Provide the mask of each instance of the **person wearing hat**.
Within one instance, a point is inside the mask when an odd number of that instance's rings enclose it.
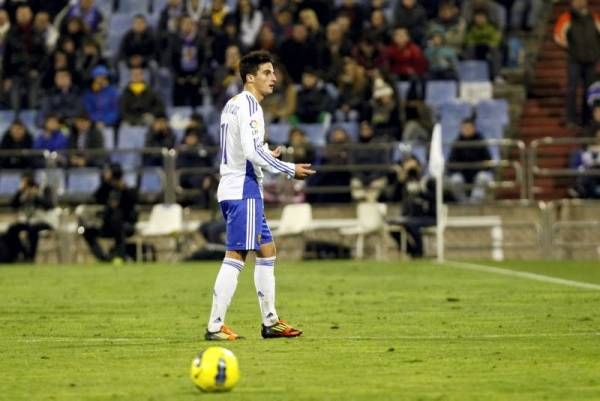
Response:
[[[399,106],[397,97],[390,83],[386,82],[381,76],[374,79],[373,88],[373,92],[371,102],[370,122],[373,127],[375,133],[377,137],[385,136],[391,140],[401,140],[401,126]]]
[[[107,67],[103,65],[99,65],[93,68],[91,75],[93,79],[89,89],[87,89],[84,95],[84,104],[86,109],[90,116],[91,120],[101,125],[110,126],[115,126],[119,119],[119,95],[116,86],[111,84],[109,80],[109,71]]]
[[[82,112],[74,118],[70,128],[70,134],[68,140],[68,148],[71,152],[69,153],[68,162],[69,166],[74,167],[100,167],[104,162],[104,156],[97,154],[90,154],[85,151],[92,150],[100,150],[104,149],[104,138],[102,134],[91,120],[86,112]]]
[[[427,47],[425,50],[425,56],[427,59],[429,65],[428,78],[434,80],[438,79],[443,80],[448,80],[457,79],[458,63],[458,58],[454,49],[445,45],[444,30],[440,27],[434,27],[430,32],[430,39]]]

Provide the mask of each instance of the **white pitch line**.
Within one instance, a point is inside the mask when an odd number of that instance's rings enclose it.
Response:
[[[523,271],[517,271],[496,267],[478,264],[453,261],[447,261],[441,264],[447,267],[451,267],[489,273],[521,278],[548,283],[556,284],[600,291],[600,285],[589,283],[565,279]]]

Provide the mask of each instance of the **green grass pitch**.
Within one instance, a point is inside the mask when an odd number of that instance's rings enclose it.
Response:
[[[306,331],[300,339],[268,340],[260,339],[258,304],[254,293],[251,262],[242,275],[226,321],[248,339],[224,345],[238,355],[242,377],[236,388],[229,394],[202,394],[188,378],[190,364],[196,352],[209,345],[201,339],[210,307],[212,286],[219,262],[166,265],[0,267],[0,400],[57,401],[115,400],[174,401],[203,400],[301,400],[441,400],[472,401],[600,400],[600,291],[440,266],[430,262],[412,263],[341,262],[333,261],[293,263],[282,261],[277,267],[278,313]],[[599,263],[549,263],[513,262],[501,266],[600,285]]]

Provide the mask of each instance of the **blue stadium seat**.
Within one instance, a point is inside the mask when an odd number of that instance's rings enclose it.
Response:
[[[489,122],[476,120],[477,130],[487,139],[502,139],[504,135],[504,130],[502,126],[493,121]],[[490,151],[494,160],[498,160],[500,155],[500,150],[498,145],[490,146]]]
[[[155,168],[150,169],[145,169],[141,171],[140,178],[140,185],[139,189],[140,193],[145,194],[155,194],[163,192],[163,174],[161,169]]]
[[[19,187],[22,171],[18,170],[2,170],[0,173],[0,196],[5,197],[10,197],[15,194]]]
[[[427,81],[425,91],[425,103],[437,110],[439,105],[456,100],[458,87],[456,81],[448,80],[442,80],[438,81]]]
[[[283,144],[288,142],[289,133],[291,128],[290,124],[284,123],[272,123],[267,128],[267,132],[266,141],[271,144]]]
[[[109,19],[113,12],[113,0],[96,0],[95,4],[97,5],[105,19]]]
[[[349,135],[352,141],[355,142],[358,140],[360,128],[358,122],[335,122],[337,123],[332,123],[332,125],[329,131],[330,133],[333,129],[337,128],[341,128],[345,130]]]
[[[155,14],[160,14],[160,13],[166,6],[168,2],[168,0],[150,0],[150,8],[152,13]]]
[[[138,186],[138,175],[136,171],[125,171],[123,177],[124,180],[127,186],[131,188],[137,188]]]
[[[117,149],[122,149],[139,150],[143,149],[148,128],[144,126],[138,126],[122,125],[119,130],[118,138]],[[141,154],[138,152],[129,152],[125,153],[114,153],[111,157],[113,161],[121,164],[124,170],[136,170],[141,164]]]
[[[479,60],[465,60],[459,62],[458,69],[458,73],[460,81],[468,81],[473,82],[490,81],[490,76],[489,67],[487,62]]]
[[[311,144],[319,146],[321,145],[325,145],[326,141],[326,130],[324,125],[320,123],[313,123],[309,124],[305,123],[306,124],[299,124],[298,128],[304,131]]]
[[[427,145],[422,143],[410,142],[402,142],[397,144],[394,148],[392,156],[392,160],[394,163],[398,163],[405,159],[408,155],[414,155],[418,159],[422,166],[426,166],[427,162]]]
[[[410,88],[410,81],[397,81],[396,84],[396,90],[400,101],[405,101],[407,97],[408,92]]]
[[[101,171],[97,168],[76,168],[68,170],[67,183],[65,194],[69,196],[83,196],[92,195],[100,185],[101,179]]]
[[[509,119],[510,121],[508,102],[504,99],[490,99],[488,100],[483,100],[478,102],[476,106],[476,116],[477,120],[495,122],[503,127],[509,124]]]
[[[127,31],[131,28],[133,15],[127,14],[116,13],[111,16],[109,21],[108,28],[108,33],[105,48],[106,46],[107,56],[110,57],[114,57],[118,52],[120,46],[121,40]]]
[[[101,131],[103,136],[104,144],[104,148],[107,150],[113,150],[115,147],[115,136],[114,129],[111,127],[104,127]]]
[[[12,122],[14,119],[14,112],[11,110],[0,110],[0,140],[1,140],[3,136],[10,126]]]
[[[172,102],[173,80],[172,75],[168,69],[164,68],[160,68],[156,75],[156,81],[154,85],[154,89],[163,101],[166,107],[168,108],[172,106]]]
[[[457,120],[461,121],[467,118],[471,117],[473,112],[472,107],[469,103],[456,100],[455,101],[447,102],[440,104],[438,110],[439,116],[439,120]]]
[[[17,116],[26,126],[29,131],[33,133],[37,131],[37,120],[36,120],[38,112],[34,109],[24,109],[19,112]]]
[[[37,170],[35,174],[36,180],[40,186],[47,186],[51,187],[55,194],[60,196],[64,194],[66,187],[66,181],[65,170],[62,168],[48,168],[41,170]]]
[[[211,124],[216,122],[219,123],[220,121],[220,110],[218,110],[212,105],[209,104],[205,105],[196,107],[196,112],[202,116],[206,125]]]
[[[139,14],[147,14],[149,9],[149,4],[148,0],[118,0],[118,5],[117,12],[123,14],[128,14],[132,15]]]

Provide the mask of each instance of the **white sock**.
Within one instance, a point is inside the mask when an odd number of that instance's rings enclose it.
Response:
[[[274,270],[276,257],[262,258],[257,257],[254,274],[254,278],[263,324],[267,326],[270,326],[278,322],[279,319],[275,307],[275,281]]]
[[[239,274],[244,266],[244,262],[230,258],[224,258],[219,272],[216,279],[213,292],[213,300],[211,312],[208,324],[208,331],[212,332],[216,332],[220,330],[224,322],[227,309],[235,292],[237,286]]]

